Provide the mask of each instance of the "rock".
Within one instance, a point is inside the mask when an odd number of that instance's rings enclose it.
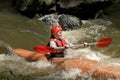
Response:
[[[54,0],[13,0],[12,3],[13,6],[19,11],[20,11],[20,13],[30,18],[32,18],[37,14],[43,14],[41,15],[52,13],[50,12],[54,12],[54,9],[52,9],[55,5],[55,4]]]
[[[19,11],[24,15],[30,18],[32,18],[37,14],[44,16],[42,15],[44,15],[56,13],[61,14],[66,14],[75,16],[81,19],[85,19],[94,18],[96,13],[101,10],[102,10],[107,7],[111,5],[112,3],[112,1],[110,0],[13,0],[13,2],[12,2],[15,8]]]
[[[78,18],[74,16],[62,14],[63,15],[60,15],[58,24],[59,23],[62,27],[63,25],[63,29],[66,30],[77,29],[81,27],[82,23],[82,21]]]
[[[46,15],[38,19],[39,20],[45,23],[46,25],[51,27],[52,26],[56,24],[62,26],[63,30],[71,30],[80,28],[82,24],[82,21],[78,18],[74,16],[62,14],[61,15],[53,14],[49,14],[51,15]]]

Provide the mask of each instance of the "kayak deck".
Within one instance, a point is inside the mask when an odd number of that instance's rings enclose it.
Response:
[[[38,54],[38,53],[27,50],[23,49],[14,49],[13,52],[19,56],[21,56],[22,57],[28,61],[33,62],[41,60],[43,60],[47,61],[47,58],[42,54]]]
[[[81,70],[82,73],[87,73],[87,74],[92,76],[95,77],[109,77],[116,78],[120,78],[120,67],[113,66],[108,64],[109,65],[105,64],[102,64],[94,60],[85,59],[79,58],[55,58],[51,60],[54,62],[55,62],[57,68],[67,69],[76,68],[80,70]],[[40,54],[35,52],[23,49],[14,49],[13,52],[17,55],[22,57],[28,61],[32,62],[35,61],[43,60],[48,61],[44,54]]]

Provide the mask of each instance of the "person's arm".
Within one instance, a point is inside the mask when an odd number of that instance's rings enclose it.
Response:
[[[67,46],[66,44],[66,48],[76,49],[83,48],[87,47],[88,45],[88,43],[84,42],[83,44],[75,45],[74,46],[71,42],[70,44],[67,40],[68,44]]]
[[[67,48],[75,49],[84,48],[88,46],[88,43],[84,43],[79,45],[74,45],[70,43],[69,44],[67,40],[68,45],[67,45],[63,47],[57,47],[56,42],[54,41],[50,41],[50,47],[52,47],[56,50],[60,50],[69,49]]]
[[[68,47],[68,48],[75,49],[84,48],[88,46],[88,43],[82,43],[84,44],[77,45],[73,45]]]

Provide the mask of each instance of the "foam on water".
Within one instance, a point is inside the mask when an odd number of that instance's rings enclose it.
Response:
[[[85,58],[92,60],[101,61],[103,59],[107,59],[111,57],[109,56],[103,55],[103,54],[99,52],[93,51],[89,48],[83,48],[85,49],[72,50],[71,49],[67,50],[67,53],[66,58],[80,57]]]
[[[1,63],[0,67],[0,71],[3,72],[7,70],[7,69],[11,70],[14,74],[18,75],[19,74],[26,75],[30,74],[28,75],[33,74],[41,74],[42,75],[47,73],[52,70],[53,67],[54,69],[54,65],[53,65],[48,62],[43,61],[33,62],[28,62],[21,57],[15,55],[13,56],[14,55],[9,55],[1,54],[0,57],[0,63]]]
[[[7,72],[12,71],[14,75],[37,75],[36,78],[36,80],[44,80],[49,78],[51,80],[59,80],[68,79],[75,80],[76,78],[84,80],[89,79],[87,80],[92,80],[94,79],[90,77],[90,75],[85,74],[81,74],[81,71],[77,69],[75,69],[59,70],[54,67],[56,66],[48,62],[43,61],[33,62],[28,62],[23,59],[23,58],[16,55],[13,55],[11,46],[1,41],[0,44],[0,46],[4,47],[8,50],[8,54],[1,53],[0,56],[0,72]],[[91,26],[82,28],[77,30],[68,31],[64,31],[62,36],[70,42],[74,44],[80,44],[85,41],[91,42],[91,38],[92,40],[93,41],[97,41],[100,37],[104,37],[104,34],[101,32],[99,31],[105,31],[106,29],[107,28],[103,25],[93,25],[92,21],[91,23],[90,21]],[[119,58],[116,62],[116,59],[112,60],[111,61],[111,57],[103,54],[102,52],[98,50],[92,49],[94,47],[88,46],[90,47],[83,48],[76,50],[68,49],[65,58],[75,58],[73,57],[81,58],[85,58],[98,61],[104,64],[104,63],[108,63],[110,65],[115,65],[120,66],[120,62]],[[102,77],[101,79],[98,80],[102,80]],[[92,73],[93,72],[89,73],[92,74]],[[106,51],[105,53],[107,53]],[[12,56],[11,54],[12,52]],[[11,55],[8,55],[9,54]]]
[[[63,70],[61,74],[64,79],[74,79],[72,80],[76,79],[77,76],[80,76],[81,72],[80,70],[76,69],[70,69],[65,71],[64,72]]]

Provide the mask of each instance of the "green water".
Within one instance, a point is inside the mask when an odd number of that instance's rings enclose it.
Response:
[[[46,45],[44,44],[46,43],[48,39],[47,39],[49,36],[49,29],[45,28],[47,27],[45,26],[41,23],[39,22],[35,19],[30,19],[24,16],[23,16],[20,14],[15,10],[11,7],[9,6],[11,6],[10,3],[5,2],[5,3],[2,4],[4,5],[0,5],[0,40],[5,42],[6,43],[7,43],[13,47],[16,48],[23,48],[32,50],[32,47],[38,45],[38,44],[42,45]]]

